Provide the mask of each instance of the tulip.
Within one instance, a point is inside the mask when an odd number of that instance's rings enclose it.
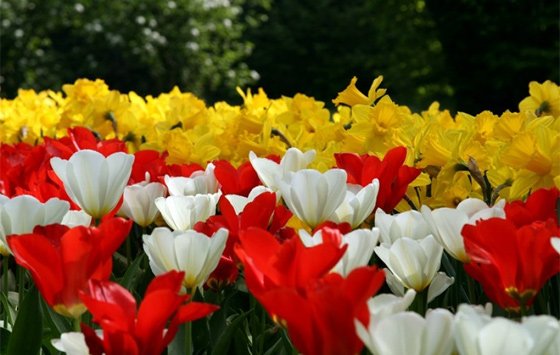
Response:
[[[197,222],[204,221],[209,217],[215,215],[216,211],[216,207],[221,193],[215,194],[201,194],[193,196],[170,196],[166,198],[160,197],[155,199],[155,204],[170,228],[174,230],[187,230],[192,229]]]
[[[336,169],[332,169],[322,174],[316,170],[308,169],[304,169],[295,173],[290,172],[281,179],[277,179],[278,186],[284,200],[290,211],[312,228],[317,226],[328,219],[344,201],[347,192],[346,181],[346,174],[344,170]]]
[[[85,337],[83,333],[79,332],[69,332],[67,333],[63,333],[59,339],[53,339],[51,342],[54,348],[69,355],[89,355],[90,352],[86,343]]]
[[[46,302],[57,312],[68,317],[77,318],[87,310],[80,300],[79,293],[85,290],[89,279],[108,280],[112,270],[112,255],[122,243],[130,230],[132,223],[121,218],[113,218],[102,223],[97,227],[86,227],[80,226],[72,228],[58,224],[49,225],[45,227],[35,227],[34,233],[8,237],[8,244],[12,250],[17,263],[29,270],[34,281]]]
[[[462,304],[459,308],[454,320],[455,328],[455,342],[458,352],[462,355],[541,354],[558,354],[560,334],[560,324],[556,318],[546,315],[523,317],[520,323],[500,317],[491,318],[489,314],[483,311],[480,307]]]
[[[190,177],[170,177],[169,175],[165,175],[164,181],[168,188],[170,196],[185,196],[201,194],[212,194],[218,192],[218,183],[214,174],[215,166],[211,163],[209,163],[205,171],[196,171],[192,173]]]
[[[277,181],[282,178],[290,172],[295,172],[306,168],[315,158],[316,154],[315,150],[308,150],[305,153],[296,148],[289,148],[286,152],[279,164],[267,158],[259,158],[252,152],[250,152],[249,159],[261,182],[267,187],[274,191],[278,190]]]
[[[379,181],[375,178],[373,182],[363,187],[353,184],[347,184],[347,192],[343,203],[335,210],[334,214],[328,219],[338,223],[346,222],[350,224],[352,228],[356,228],[371,214],[375,207],[377,195],[379,190]]]
[[[155,220],[159,212],[158,208],[156,206],[155,201],[157,198],[164,197],[167,193],[166,187],[160,183],[155,182],[153,183],[142,183],[131,185],[124,188],[123,203],[120,210],[125,216],[129,218],[142,227],[147,227]]]
[[[234,194],[226,195],[225,196],[231,204],[238,215],[243,211],[246,205],[255,200],[256,197],[263,193],[268,192],[273,192],[270,189],[263,186],[257,186],[251,190],[247,197],[239,195]],[[278,193],[277,198],[280,197]]]
[[[44,226],[49,224],[60,223],[70,208],[70,204],[66,201],[61,200],[57,198],[52,198],[45,203],[41,203],[39,200],[32,196],[26,195],[21,195],[10,199],[0,194],[0,254],[7,256],[10,252],[6,239],[10,235],[17,235],[31,233],[36,226]]]
[[[403,237],[407,237],[416,240],[420,240],[431,234],[428,225],[420,212],[412,210],[400,213],[396,215],[391,215],[386,213],[381,209],[377,209],[375,215],[375,225],[379,228],[381,241],[390,244]]]
[[[214,174],[220,185],[222,193],[228,195],[232,194],[246,196],[257,186],[262,184],[258,176],[250,161],[248,161],[240,165],[236,170],[228,160],[214,160],[215,167]]]
[[[550,241],[554,249],[560,254],[560,238],[556,237],[552,237]]]
[[[347,244],[348,246],[342,258],[333,269],[333,271],[340,274],[345,277],[353,270],[359,267],[367,266],[373,254],[375,245],[377,244],[379,237],[379,230],[375,228],[370,229],[358,229],[341,236],[340,248]],[[323,243],[323,230],[318,230],[312,237],[304,230],[300,230],[300,238],[305,246],[310,247],[318,245]],[[330,233],[335,233],[339,231],[331,229]]]
[[[429,207],[425,206],[421,206],[421,211],[433,234],[436,239],[452,257],[464,263],[469,263],[469,258],[466,252],[461,231],[466,224],[474,225],[476,221],[496,217],[501,218],[505,218],[505,213],[503,209],[505,201],[499,203],[495,206],[490,208],[481,200],[473,198],[463,200],[456,209],[446,208],[441,208],[431,211]]]
[[[149,284],[138,310],[136,301],[133,295],[120,285],[107,281],[90,281],[88,291],[82,294],[82,300],[93,316],[93,322],[99,324],[103,330],[103,338],[99,337],[90,327],[82,324],[82,330],[85,336],[87,344],[92,355],[144,355],[161,354],[176,335],[180,325],[206,316],[220,307],[214,305],[196,302],[184,303],[189,299],[188,295],[180,295],[181,281],[184,277],[181,273],[173,271],[154,278]]]
[[[92,221],[92,217],[88,215],[88,214],[81,210],[69,210],[65,215],[60,223],[67,226],[71,228],[78,226],[86,226],[86,227],[90,226]]]
[[[370,314],[370,319],[369,328],[376,327],[377,322],[390,315],[406,311],[414,300],[416,293],[413,289],[409,289],[401,296],[396,296],[392,294],[380,294],[368,300],[368,307]]]
[[[448,311],[444,309],[436,309],[428,313],[425,319],[416,313],[412,312],[402,312],[387,316],[379,321],[374,328],[370,326],[367,330],[360,322],[356,322],[357,331],[359,336],[369,350],[378,355],[399,355],[403,354],[412,355],[451,355],[453,348],[453,315]]]
[[[80,208],[95,219],[99,219],[113,210],[120,200],[131,173],[134,156],[119,152],[113,154],[105,158],[100,152],[89,150],[80,150],[72,155],[68,161],[56,157],[51,159],[50,163],[57,176],[61,179],[68,195]]]
[[[407,288],[411,288],[418,292],[422,291],[429,285],[439,269],[441,261],[443,249],[431,235],[419,241],[404,237],[399,239],[391,245],[384,243],[375,248],[375,252],[402,284]]]
[[[151,268],[155,276],[159,275],[171,270],[185,271],[183,283],[183,286],[189,290],[197,287],[201,287],[206,281],[211,273],[217,266],[225,247],[228,235],[227,230],[223,229],[218,230],[211,238],[193,230],[171,232],[168,228],[161,227],[153,230],[152,235],[143,235],[144,249],[149,258]]]

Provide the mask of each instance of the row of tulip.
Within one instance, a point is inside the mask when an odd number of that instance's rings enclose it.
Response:
[[[357,354],[365,347],[374,354],[557,354],[560,350],[560,236],[557,204],[560,193],[553,185],[560,180],[553,170],[541,171],[546,189],[534,187],[524,201],[499,197],[505,186],[490,184],[488,172],[471,159],[462,172],[474,183],[488,186],[480,198],[461,198],[449,207],[434,208],[421,202],[447,198],[436,182],[445,169],[428,175],[429,167],[409,166],[415,150],[395,145],[381,154],[332,153],[333,167],[324,168],[324,151],[289,149],[281,156],[249,153],[242,164],[220,159],[201,165],[190,163],[171,164],[171,153],[146,149],[129,154],[130,144],[120,139],[100,139],[97,132],[77,126],[60,138],[45,137],[34,146],[24,142],[0,145],[0,252],[3,256],[1,335],[7,353],[128,354],[226,353],[230,347],[237,353],[264,353]],[[523,130],[512,133],[512,142],[544,124],[556,125],[559,119],[546,116],[523,124]],[[377,81],[357,105],[372,104],[384,94]],[[348,103],[350,92],[358,96],[350,86],[336,100]],[[555,146],[557,138],[538,133],[537,137]]]

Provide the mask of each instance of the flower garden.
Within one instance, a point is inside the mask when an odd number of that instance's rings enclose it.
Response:
[[[419,114],[393,101],[378,76],[367,93],[359,92],[355,77],[333,100],[337,110],[330,112],[323,103],[303,94],[271,100],[264,91],[237,90],[244,103],[236,107],[222,101],[209,106],[192,94],[175,89],[155,97],[113,91],[101,80],[81,80],[63,86],[63,92],[20,90],[15,100],[0,99],[0,252],[2,256],[0,354],[144,355],[155,354],[463,354],[560,354],[560,90],[554,82],[530,82],[528,96],[520,101],[518,112],[452,115],[435,103]]]

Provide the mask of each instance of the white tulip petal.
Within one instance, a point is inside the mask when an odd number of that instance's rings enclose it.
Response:
[[[403,312],[388,316],[381,320],[371,332],[374,342],[372,352],[381,355],[401,355],[405,354],[410,355],[421,354],[423,331],[425,325],[425,321],[421,316],[416,313],[410,312]]]
[[[500,355],[523,354],[529,354],[534,345],[534,341],[529,333],[522,325],[503,318],[495,318],[479,330],[477,341],[478,349],[480,355]]]
[[[443,272],[438,272],[434,277],[431,282],[428,291],[427,302],[430,303],[434,299],[445,291],[450,286],[454,283],[454,278],[448,276]]]

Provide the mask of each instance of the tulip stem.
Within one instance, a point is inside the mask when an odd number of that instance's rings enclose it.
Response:
[[[186,353],[187,355],[191,355],[193,351],[192,346],[192,321],[185,323],[185,341]],[[187,302],[193,302],[194,296],[196,292],[196,287],[191,288],[193,289],[187,289],[187,293],[191,296],[190,297]]]
[[[17,269],[18,289],[18,310],[19,310],[23,302],[24,285],[25,275],[25,269],[21,266],[18,265]]]
[[[419,292],[418,291],[411,307],[412,309],[420,315],[424,317],[426,312],[427,306],[427,302],[428,290],[427,288]]]
[[[473,278],[469,275],[470,274],[464,273],[466,274],[468,290],[469,294],[469,298],[470,304],[476,304],[475,286]]]
[[[132,262],[131,255],[131,237],[132,236],[128,235],[125,242],[126,249],[126,253],[127,265],[130,266]]]
[[[73,328],[74,332],[81,332],[81,316],[82,318],[81,314],[78,318],[74,318],[73,321]]]
[[[5,294],[5,298],[9,303],[8,292],[9,284],[8,280],[9,262],[9,255],[3,255],[2,260],[3,266],[2,264],[3,284],[3,293]],[[6,307],[4,307],[4,327],[6,328],[8,327],[9,315],[9,311],[6,303]]]

